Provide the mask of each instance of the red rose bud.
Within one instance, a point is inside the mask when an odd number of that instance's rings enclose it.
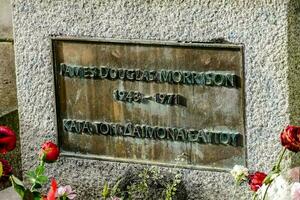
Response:
[[[266,178],[267,174],[266,174],[262,172],[255,172],[255,173],[250,175],[249,178],[249,183],[251,190],[256,192],[263,184],[264,179]]]
[[[7,160],[3,159],[0,158],[0,162],[2,166],[2,171],[3,169],[2,173],[2,177],[8,176],[12,174],[12,170],[13,170],[11,165],[9,164]]]
[[[293,152],[299,152],[300,150],[300,127],[288,125],[283,131],[280,136],[281,142],[282,145],[287,149],[288,149]]]
[[[16,136],[13,130],[6,126],[0,126],[0,153],[2,154],[6,154],[8,152],[13,150],[16,146]]]
[[[59,155],[59,149],[56,144],[55,144],[50,141],[47,142],[46,142],[42,145],[42,149],[41,156],[44,161],[48,163],[54,162],[58,159]]]

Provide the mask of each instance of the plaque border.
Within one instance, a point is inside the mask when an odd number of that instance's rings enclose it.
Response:
[[[55,95],[54,99],[55,103],[55,111],[54,109],[56,140],[61,152],[59,156],[70,158],[74,158],[105,161],[112,162],[118,162],[132,164],[150,165],[154,165],[164,167],[173,167],[186,169],[206,171],[224,172],[228,172],[232,169],[228,168],[223,168],[206,166],[184,165],[176,164],[176,166],[171,163],[163,163],[155,161],[141,161],[133,159],[123,158],[118,158],[107,156],[93,154],[89,154],[77,153],[66,151],[61,150],[61,143],[59,133],[59,126],[61,126],[61,123],[58,118],[60,109],[58,104],[59,100],[58,99],[57,76],[56,57],[54,49],[57,42],[71,41],[72,42],[86,42],[105,43],[130,45],[135,44],[139,45],[164,46],[190,47],[201,48],[207,48],[230,49],[237,50],[242,52],[241,73],[243,77],[241,79],[241,86],[242,110],[243,114],[242,119],[243,138],[244,166],[246,167],[248,166],[247,157],[248,159],[247,145],[246,122],[246,110],[245,75],[245,45],[241,43],[219,42],[211,41],[213,42],[187,41],[175,41],[153,40],[127,39],[105,38],[92,38],[84,37],[62,36],[51,36],[49,38],[51,47],[50,51],[51,55],[51,61],[53,85],[53,90]]]

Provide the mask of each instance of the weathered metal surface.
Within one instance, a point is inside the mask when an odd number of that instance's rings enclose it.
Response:
[[[53,39],[53,50],[59,144],[66,155],[71,155],[121,161],[174,165],[185,167],[202,168],[227,169],[236,164],[245,165],[244,99],[243,50],[241,45],[164,43],[117,41],[90,41],[66,39]]]

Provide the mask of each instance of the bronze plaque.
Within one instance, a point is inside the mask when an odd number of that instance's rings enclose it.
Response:
[[[59,39],[52,39],[57,111],[58,139],[63,155],[117,161],[176,166],[191,168],[201,168],[217,170],[227,170],[236,164],[245,165],[244,98],[243,50],[241,45],[225,44],[187,43],[170,42],[101,40],[93,41],[89,40]]]

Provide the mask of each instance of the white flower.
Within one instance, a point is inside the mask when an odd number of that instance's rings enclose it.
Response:
[[[234,177],[235,181],[239,183],[240,182],[244,180],[247,180],[247,176],[249,175],[249,170],[243,166],[239,165],[235,165],[233,169],[230,172],[233,177]]]
[[[277,176],[271,184],[267,192],[266,198],[264,199],[269,200],[291,200],[291,196],[290,194],[291,190],[290,189],[291,187],[287,180],[286,180],[281,176]],[[262,200],[265,194],[265,192],[268,186],[264,184],[257,192],[258,198],[260,200]],[[296,200],[298,200],[297,198]]]
[[[287,176],[288,174],[288,178],[290,178],[292,182],[298,182],[298,181],[300,177],[300,167],[296,167],[294,168],[293,168],[289,170],[288,171]]]
[[[270,199],[275,200],[290,200],[290,185],[287,180],[286,180],[281,176],[277,176],[279,177],[275,178],[270,187],[268,192]]]
[[[291,187],[291,192],[292,200],[300,200],[300,183],[298,182],[294,183],[293,184]]]
[[[73,200],[76,196],[75,192],[72,189],[70,185],[66,185],[68,186],[62,186],[58,188],[57,192],[56,197],[60,198],[61,197],[67,197],[68,199]]]

